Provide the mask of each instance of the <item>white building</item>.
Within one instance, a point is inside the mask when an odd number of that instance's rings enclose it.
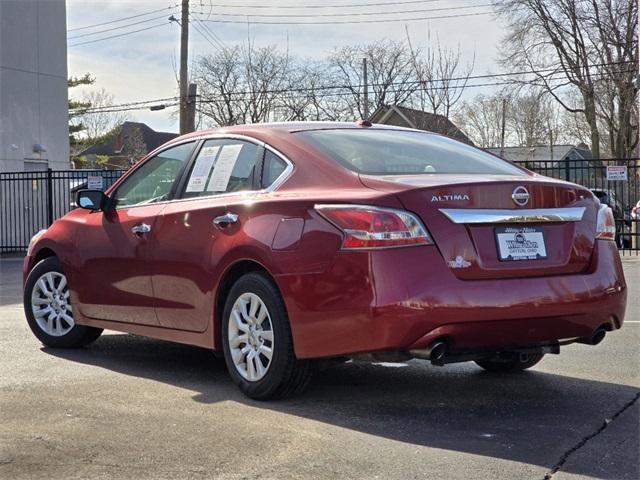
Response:
[[[67,81],[66,25],[65,0],[0,0],[0,172],[26,171],[69,168],[68,100]]]

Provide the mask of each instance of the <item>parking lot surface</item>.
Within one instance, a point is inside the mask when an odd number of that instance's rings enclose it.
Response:
[[[640,260],[624,261],[629,290],[627,323],[598,346],[575,345],[564,347],[561,356],[550,355],[528,373],[503,376],[486,373],[471,363],[438,368],[415,360],[406,365],[351,363],[319,372],[306,394],[291,400],[267,403],[247,400],[230,381],[223,362],[205,350],[108,331],[91,347],[79,350],[55,350],[43,348],[28,329],[22,310],[20,259],[0,259],[0,479],[38,478],[224,478],[235,479],[334,478],[399,479],[562,479],[594,478],[635,480],[639,478],[640,306]]]

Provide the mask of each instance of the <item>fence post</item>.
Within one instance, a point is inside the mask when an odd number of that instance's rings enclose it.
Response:
[[[569,162],[572,160],[566,159],[565,160],[565,180],[567,181],[571,181],[570,178],[570,167]]]
[[[53,190],[53,183],[52,170],[49,166],[47,169],[47,206],[48,224],[49,226],[53,223],[54,219]]]

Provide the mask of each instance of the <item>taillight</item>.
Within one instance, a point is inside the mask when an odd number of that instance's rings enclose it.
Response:
[[[597,218],[597,224],[595,237],[598,239],[609,240],[615,240],[615,235],[616,231],[615,220],[611,208],[603,204],[599,208]]]
[[[370,249],[420,245],[432,245],[433,241],[426,229],[417,217],[406,211],[370,206],[352,205],[316,205],[315,209],[324,217],[345,233],[342,249]]]

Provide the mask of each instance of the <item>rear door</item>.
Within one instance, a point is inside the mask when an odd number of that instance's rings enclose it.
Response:
[[[153,265],[152,283],[155,296],[157,317],[160,325],[169,328],[192,331],[204,331],[213,315],[214,299],[217,272],[216,268],[223,255],[231,249],[236,237],[242,231],[243,217],[234,206],[247,201],[254,195],[257,187],[257,170],[262,161],[263,148],[255,143],[239,139],[222,138],[206,140],[189,168],[180,188],[181,199],[171,202],[162,213],[162,219],[155,233],[157,241],[150,260]]]
[[[167,149],[147,160],[129,175],[123,181],[111,195],[117,208],[106,212],[88,212],[85,223],[77,229],[76,241],[79,267],[75,276],[74,287],[77,293],[78,305],[83,315],[96,319],[153,325],[158,324],[154,308],[154,299],[151,281],[153,249],[157,247],[156,230],[159,226],[160,214],[173,194],[175,183],[193,150],[194,141]]]

